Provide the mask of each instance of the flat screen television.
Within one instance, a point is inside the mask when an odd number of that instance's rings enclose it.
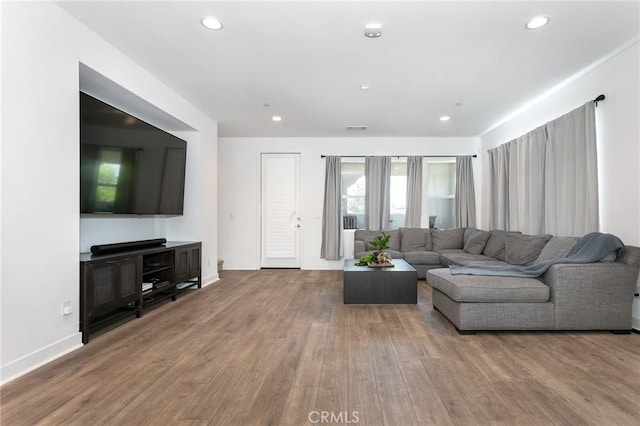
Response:
[[[80,91],[80,205],[82,215],[183,215],[183,210],[187,142]]]

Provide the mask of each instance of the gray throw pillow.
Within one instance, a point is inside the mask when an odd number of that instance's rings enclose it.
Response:
[[[354,238],[356,239],[354,240],[361,240],[365,242],[366,250],[369,250],[369,244],[370,242],[375,236],[380,235],[380,231],[358,230],[356,230]]]
[[[542,250],[538,258],[535,262],[535,264],[550,260],[565,258],[571,250],[577,243],[579,241],[579,237],[552,237]]]
[[[401,251],[404,253],[410,252],[425,251],[427,250],[426,244],[427,240],[427,233],[430,234],[430,230],[425,228],[400,228],[401,240]]]
[[[505,259],[507,263],[518,265],[532,265],[537,259],[547,243],[553,236],[544,233],[543,235],[507,235],[505,243]]]
[[[483,254],[498,260],[505,261],[505,250],[506,236],[513,234],[520,234],[520,232],[515,231],[491,230],[489,239],[487,242],[483,251]]]
[[[433,248],[434,252],[435,251],[446,249],[463,249],[463,242],[464,228],[458,228],[456,229],[449,229],[445,230],[437,229],[432,229],[431,232]]]
[[[482,253],[491,234],[488,231],[476,230],[475,231],[468,240],[464,244],[463,250],[468,253],[478,255]]]
[[[394,230],[392,231],[385,231],[385,234],[390,235],[391,237],[388,244],[389,245],[389,249],[392,250],[400,251],[400,243],[401,243],[399,230]]]
[[[465,229],[463,237],[463,246],[467,244],[468,241],[475,232],[477,229],[473,227],[467,227],[469,228],[465,228]]]

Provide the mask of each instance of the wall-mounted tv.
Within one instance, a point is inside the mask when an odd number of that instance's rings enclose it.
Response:
[[[143,121],[80,91],[80,206],[82,215],[183,215],[183,208],[187,142],[182,140]]]

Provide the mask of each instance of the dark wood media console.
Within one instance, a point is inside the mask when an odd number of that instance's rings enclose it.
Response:
[[[145,310],[160,302],[170,299],[175,301],[178,294],[186,289],[196,287],[201,289],[201,242],[168,242],[162,246],[138,249],[110,254],[94,255],[87,253],[80,253],[80,329],[83,343],[88,343],[90,334],[114,324],[123,319],[134,315],[139,318]]]

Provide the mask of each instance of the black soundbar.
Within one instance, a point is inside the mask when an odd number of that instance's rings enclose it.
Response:
[[[107,244],[103,244],[91,246],[90,250],[93,255],[99,255],[123,251],[127,251],[160,246],[168,241],[164,238],[160,238],[154,239],[136,241]]]

